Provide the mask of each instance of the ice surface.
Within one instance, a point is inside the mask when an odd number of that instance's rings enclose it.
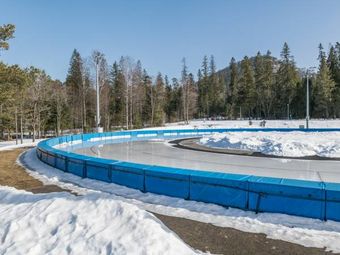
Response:
[[[231,155],[189,150],[173,147],[166,143],[155,142],[151,141],[139,141],[132,142],[105,144],[101,146],[96,145],[75,150],[77,153],[105,158],[138,163],[199,170],[262,176],[319,181],[336,182],[340,182],[340,170],[339,172],[340,161],[324,160],[300,160],[298,159],[284,160],[272,158],[266,158],[247,156]]]

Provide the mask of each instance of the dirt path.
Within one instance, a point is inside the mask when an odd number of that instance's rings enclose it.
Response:
[[[314,248],[309,248],[299,245],[279,240],[269,239],[263,234],[258,234],[243,232],[235,229],[218,227],[211,224],[203,223],[191,220],[155,214],[167,227],[173,231],[185,242],[192,247],[194,247],[199,250],[207,252],[208,251],[213,254],[238,255],[308,255],[335,254],[333,253],[326,252],[322,249]]]
[[[321,249],[304,247],[300,245],[290,243],[278,240],[269,239],[263,234],[256,234],[244,232],[230,228],[217,227],[210,224],[174,217],[155,214],[167,227],[173,231],[185,242],[196,249],[206,252],[210,252],[214,254],[239,255],[248,255],[252,254],[257,255],[263,255],[267,254],[278,255],[314,255],[331,254]],[[16,188],[38,193],[59,192],[64,190],[55,185],[46,185],[30,176],[23,168],[15,163],[17,158],[26,149],[17,149],[9,151],[0,151],[0,185],[12,186]]]
[[[0,185],[7,186],[15,187],[15,188],[24,190],[29,191],[33,193],[44,193],[66,191],[55,185],[45,185],[40,181],[31,177],[20,165],[16,164],[16,160],[20,154],[27,149],[18,149],[6,151],[0,151]]]

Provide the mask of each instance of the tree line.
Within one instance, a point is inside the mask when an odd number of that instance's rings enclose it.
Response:
[[[319,45],[318,68],[305,70],[297,67],[287,43],[284,43],[279,59],[272,57],[270,50],[265,54],[258,53],[253,57],[246,56],[239,62],[232,58],[228,67],[217,72],[215,70],[214,59],[211,55],[210,62],[206,56],[203,60],[202,67],[198,72],[198,105],[196,116],[200,117],[223,116],[229,119],[241,118],[274,119],[303,118],[307,115],[305,110],[306,102],[306,80],[308,75],[310,87],[310,98],[311,116],[315,118],[340,118],[340,44],[330,45],[328,53],[325,52],[323,46]]]
[[[228,67],[218,71],[215,64],[214,56],[204,56],[201,67],[196,76],[189,71],[185,57],[181,62],[182,70],[179,78],[171,78],[160,73],[154,77],[150,76],[140,60],[136,61],[126,55],[113,63],[108,63],[103,53],[95,50],[91,56],[84,57],[75,49],[71,56],[66,81],[54,80],[42,70],[33,67],[22,68],[17,65],[6,65],[0,61],[0,134],[2,139],[18,133],[22,138],[28,131],[34,138],[44,135],[50,130],[55,136],[67,132],[92,132],[98,121],[104,130],[129,129],[163,125],[167,122],[186,121],[195,118],[219,118],[232,119],[241,118],[276,119],[305,117],[306,79],[308,75],[310,82],[311,108],[311,118],[340,118],[340,46],[338,42],[330,47],[327,53],[320,43],[318,56],[319,64],[318,69],[306,71],[297,67],[287,43],[284,44],[279,58],[272,57],[270,51],[265,54],[258,53],[253,57],[246,56],[239,62],[232,57]],[[8,42],[13,36],[15,27],[10,25],[0,26],[0,49],[5,50],[9,48]],[[96,121],[96,81],[99,85],[100,111],[100,119]]]

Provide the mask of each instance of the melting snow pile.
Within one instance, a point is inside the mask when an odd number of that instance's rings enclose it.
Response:
[[[199,143],[209,147],[215,148],[238,149],[259,152],[270,155],[296,157],[311,156],[315,155],[325,157],[340,157],[340,132],[312,132],[308,133],[304,132],[228,132],[228,133],[208,135],[200,139]]]
[[[83,196],[75,196],[64,192],[39,195],[0,186],[0,254],[93,254],[195,254],[193,250],[184,243],[151,214],[133,205],[113,199],[107,195],[95,192],[89,193]]]
[[[36,139],[35,142],[32,142],[32,139],[24,139],[22,145],[20,142],[20,138],[17,145],[15,140],[9,141],[0,142],[0,151],[12,150],[13,149],[25,147],[33,147],[37,145],[39,141],[45,140],[43,139]]]

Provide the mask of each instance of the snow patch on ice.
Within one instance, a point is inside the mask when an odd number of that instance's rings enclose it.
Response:
[[[208,147],[217,148],[235,149],[259,152],[270,155],[296,157],[309,156],[340,157],[340,132],[260,132],[229,132],[225,133],[217,133],[201,138],[199,143]]]

